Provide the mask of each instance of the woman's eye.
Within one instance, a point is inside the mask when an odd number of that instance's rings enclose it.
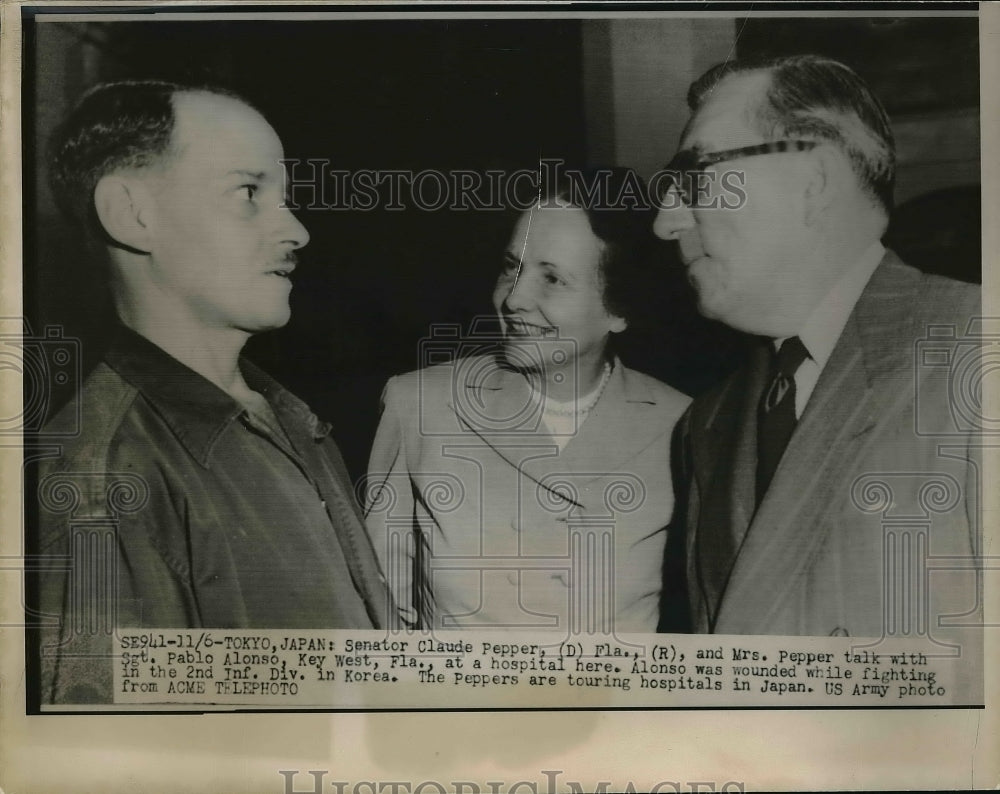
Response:
[[[244,198],[249,201],[253,201],[258,191],[258,186],[253,184],[249,184],[245,185],[241,185],[239,189],[243,195]]]
[[[553,285],[562,284],[565,282],[553,273],[546,273],[544,277],[546,283]]]

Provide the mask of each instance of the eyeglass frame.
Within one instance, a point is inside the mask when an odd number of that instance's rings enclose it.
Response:
[[[689,192],[684,187],[681,181],[691,179],[689,175],[704,172],[706,168],[720,163],[748,157],[777,153],[808,151],[820,145],[823,141],[808,139],[785,139],[703,154],[694,149],[684,149],[677,152],[670,161],[660,171],[668,176],[666,186],[657,190],[657,201],[661,205],[671,189],[676,189],[685,206],[692,207]]]

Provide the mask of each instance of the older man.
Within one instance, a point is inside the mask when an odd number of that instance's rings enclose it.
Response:
[[[244,101],[222,90],[153,82],[124,82],[98,86],[87,94],[56,134],[52,149],[52,187],[63,208],[101,240],[109,255],[110,282],[120,324],[109,350],[83,386],[81,394],[45,430],[54,433],[80,415],[81,434],[43,466],[39,479],[40,552],[51,560],[66,560],[43,577],[39,606],[53,621],[42,642],[43,699],[69,703],[111,700],[113,627],[318,628],[379,628],[387,606],[385,585],[352,498],[352,488],[329,429],[304,404],[239,355],[250,336],[286,324],[295,251],[309,241],[307,232],[285,206],[281,141],[266,120]]]
[[[979,490],[976,422],[955,422],[954,361],[971,341],[969,321],[980,313],[980,288],[916,271],[880,244],[892,204],[894,144],[887,114],[864,82],[845,65],[821,57],[802,56],[761,64],[728,63],[714,68],[694,83],[688,97],[693,114],[682,135],[681,150],[667,169],[673,175],[654,228],[660,237],[677,241],[703,315],[763,338],[756,355],[724,383],[695,401],[678,427],[689,594],[696,631],[734,634],[911,636],[949,656],[973,649],[982,610],[974,562],[979,551]],[[938,347],[936,360],[920,356],[924,343]]]

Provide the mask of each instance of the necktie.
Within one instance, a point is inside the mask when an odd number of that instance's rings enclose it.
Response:
[[[762,397],[758,411],[758,457],[756,477],[756,497],[759,504],[767,490],[797,422],[795,407],[796,390],[794,376],[799,367],[810,354],[796,335],[785,340],[772,360],[772,378]]]

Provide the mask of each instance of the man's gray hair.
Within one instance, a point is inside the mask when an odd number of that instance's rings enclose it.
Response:
[[[815,55],[800,55],[775,59],[755,61],[731,61],[714,66],[692,84],[688,94],[688,104],[694,112],[723,78],[733,74],[760,72],[770,76],[771,81],[761,102],[752,110],[750,122],[769,140],[792,137],[828,141],[838,146],[847,156],[862,185],[888,213],[892,211],[895,174],[895,144],[889,118],[883,106],[866,83],[850,68],[835,60]]]

